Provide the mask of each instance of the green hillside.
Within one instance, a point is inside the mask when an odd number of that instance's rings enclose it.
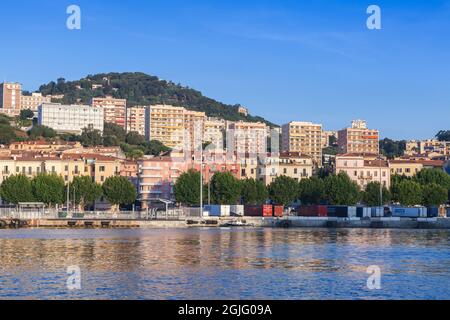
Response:
[[[172,82],[161,80],[156,77],[141,73],[109,73],[105,74],[90,75],[78,81],[67,81],[62,78],[41,86],[38,91],[45,95],[59,95],[64,94],[64,98],[58,102],[71,104],[78,103],[87,104],[92,97],[103,97],[108,95],[118,98],[127,99],[129,106],[158,104],[163,103],[168,105],[183,106],[190,110],[201,111],[205,112],[209,116],[222,118],[227,120],[236,121],[240,120],[254,122],[261,121],[273,126],[277,126],[258,116],[245,116],[237,112],[238,105],[227,105],[210,98],[203,96],[201,92],[195,90]]]

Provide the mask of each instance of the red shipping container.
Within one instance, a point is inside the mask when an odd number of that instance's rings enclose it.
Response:
[[[244,216],[266,217],[272,217],[273,215],[273,209],[271,205],[246,205],[244,208]]]
[[[327,206],[319,205],[315,205],[317,206],[301,206],[298,211],[298,215],[300,216],[309,217],[327,217],[328,215],[328,211]]]
[[[273,208],[273,215],[276,217],[283,217],[284,213],[284,208],[285,207],[281,206],[274,205]]]

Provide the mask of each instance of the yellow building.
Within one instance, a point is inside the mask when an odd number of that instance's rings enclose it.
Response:
[[[203,140],[205,142],[211,142],[210,148],[217,150],[224,150],[224,144],[225,132],[227,123],[225,120],[212,118],[208,118],[204,123],[204,127]]]
[[[304,154],[312,157],[316,165],[321,166],[322,164],[322,146],[323,148],[322,128],[322,124],[315,124],[311,122],[291,122],[282,126],[282,151],[287,152]]]
[[[247,155],[251,157],[255,157],[258,155],[263,155],[267,153],[267,141],[268,135],[267,124],[260,122],[246,122],[241,121],[237,122],[231,122],[227,124],[226,140],[227,146],[229,153],[230,151],[237,153],[238,159]]]
[[[181,107],[168,106],[162,105],[155,105],[146,108],[146,136],[147,140],[157,140],[172,149],[176,148],[181,149],[184,147],[184,125],[185,127],[184,115],[185,109]]]

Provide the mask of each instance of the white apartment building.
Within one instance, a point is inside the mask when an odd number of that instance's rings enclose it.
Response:
[[[38,121],[39,125],[43,125],[51,128],[58,132],[81,134],[83,129],[87,128],[103,132],[104,128],[104,117],[103,108],[84,105],[65,105],[53,103],[45,103],[38,107]]]
[[[255,157],[259,155],[265,155],[267,152],[267,143],[268,135],[267,124],[260,122],[241,122],[231,122],[227,124],[226,141],[228,152],[234,152],[240,157],[246,156]]]

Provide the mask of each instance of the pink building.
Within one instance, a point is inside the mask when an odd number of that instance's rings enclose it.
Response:
[[[159,156],[146,158],[138,161],[138,187],[139,199],[142,203],[142,208],[147,208],[147,202],[152,199],[158,199],[175,200],[174,196],[173,187],[180,175],[191,169],[200,171],[200,162],[193,159],[187,159],[183,157]],[[229,171],[240,180],[240,165],[233,161],[225,161],[227,155],[221,154],[222,155],[215,154],[213,155],[204,155],[203,174],[204,183],[208,183],[212,177],[217,172]]]

